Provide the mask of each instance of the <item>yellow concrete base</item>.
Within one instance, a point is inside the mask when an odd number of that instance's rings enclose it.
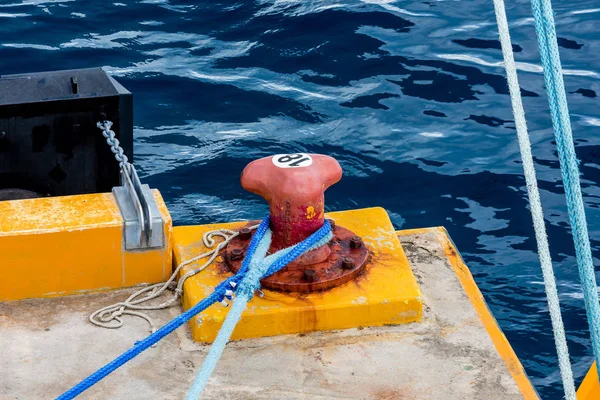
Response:
[[[85,291],[113,289],[145,283],[154,283],[167,280],[172,270],[172,250],[170,241],[172,225],[171,217],[158,191],[154,191],[155,198],[163,219],[167,242],[165,248],[140,251],[125,251],[123,243],[123,223],[117,203],[111,193],[32,199],[0,202],[0,301],[39,297],[48,297],[78,293]]]
[[[577,392],[577,400],[596,400],[600,399],[600,385],[596,363],[594,362],[590,368],[586,376],[580,386]]]
[[[349,229],[362,237],[372,256],[365,274],[357,280],[327,291],[307,294],[286,294],[265,290],[263,298],[256,296],[251,300],[232,336],[234,340],[247,338],[367,326],[378,326],[419,321],[422,316],[422,298],[420,290],[387,213],[381,208],[366,209],[331,213],[326,215],[339,225]],[[190,259],[206,250],[202,243],[202,236],[207,231],[224,228],[234,230],[244,226],[244,222],[198,226],[177,227],[173,229],[174,257],[177,264]],[[188,309],[212,293],[214,287],[230,274],[220,272],[216,263],[197,275],[187,280],[184,286],[183,307]],[[205,342],[213,341],[229,309],[217,304],[190,321],[191,332],[196,341]],[[181,274],[198,267],[196,263],[182,268]]]

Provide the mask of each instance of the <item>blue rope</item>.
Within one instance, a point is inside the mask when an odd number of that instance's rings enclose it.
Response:
[[[547,93],[552,119],[567,202],[569,218],[572,230],[580,276],[584,293],[584,297],[596,364],[600,366],[600,307],[594,268],[580,184],[578,161],[575,153],[568,107],[566,97],[558,48],[551,0],[531,0],[532,8],[543,67]]]
[[[272,239],[269,231],[259,244],[255,255],[252,261],[248,272],[239,285],[235,300],[210,350],[187,395],[185,400],[194,400],[199,399],[222,354],[227,343],[248,303],[253,296],[255,291],[260,288],[260,279],[270,275],[280,270],[302,254],[325,244],[331,240],[332,234],[329,222],[325,221],[324,225],[319,230],[297,245],[281,250],[266,257]]]
[[[268,230],[269,224],[269,219],[267,216],[261,223],[252,239],[248,249],[247,254],[238,273],[222,282],[217,286],[212,294],[185,312],[176,317],[158,330],[144,339],[135,343],[134,346],[113,360],[58,397],[56,400],[69,400],[74,398],[135,357],[187,322],[196,315],[205,310],[213,304],[224,299],[226,290],[232,290],[231,282],[239,283],[246,273],[250,266],[250,262],[260,241]]]

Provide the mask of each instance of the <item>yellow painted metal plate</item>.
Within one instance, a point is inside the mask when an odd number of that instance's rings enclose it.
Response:
[[[422,296],[416,280],[386,211],[381,208],[336,212],[326,215],[340,225],[362,237],[372,256],[364,275],[356,280],[327,291],[307,294],[289,294],[265,290],[264,297],[255,296],[250,302],[232,336],[234,340],[247,338],[316,331],[342,329],[365,326],[378,326],[419,321],[422,316]],[[202,243],[202,237],[206,232],[217,229],[240,229],[246,222],[178,227],[173,228],[174,257],[177,264],[190,259],[207,250]],[[186,310],[212,293],[214,287],[230,274],[219,272],[218,265],[214,264],[204,271],[186,281],[184,288],[183,305]],[[189,322],[194,340],[201,342],[213,341],[229,309],[217,303]],[[198,267],[204,260],[182,268],[181,274]]]
[[[0,301],[39,297],[48,297],[92,291],[120,288],[145,283],[155,283],[168,279],[172,270],[172,249],[170,240],[172,225],[171,218],[159,191],[153,192],[164,222],[164,230],[168,239],[165,248],[130,252],[123,249],[123,221],[113,194],[107,193],[8,201],[0,202],[0,258],[1,262]]]
[[[590,368],[588,372],[580,386],[577,392],[577,400],[596,400],[600,399],[600,385],[596,363],[594,362]]]

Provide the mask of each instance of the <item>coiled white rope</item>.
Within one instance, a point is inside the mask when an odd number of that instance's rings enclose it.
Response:
[[[142,311],[165,309],[176,303],[183,293],[183,285],[188,278],[206,269],[216,258],[221,250],[233,239],[238,236],[239,232],[226,229],[208,231],[203,236],[202,240],[205,247],[210,248],[215,246],[217,237],[223,239],[215,248],[179,264],[167,282],[150,285],[134,293],[124,301],[120,302],[98,309],[89,316],[89,321],[93,324],[104,328],[115,329],[123,326],[122,315],[129,315],[136,316],[146,320],[149,324],[151,333],[155,332],[156,328],[151,318]],[[181,268],[208,257],[207,261],[199,267],[189,271],[179,278],[175,287],[174,282]],[[142,305],[152,300],[158,298],[168,289],[174,290],[174,294],[167,300],[155,305]],[[248,228],[252,230],[256,229],[258,225]]]
[[[534,164],[531,151],[531,147],[520,90],[515,62],[505,9],[504,0],[493,0],[509,89],[522,161],[537,244],[539,257],[542,269],[549,311],[553,328],[555,342],[566,400],[576,400],[576,394],[572,371],[556,284],[549,247]]]

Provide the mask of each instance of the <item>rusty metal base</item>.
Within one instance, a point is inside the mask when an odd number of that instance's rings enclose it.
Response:
[[[328,258],[321,262],[308,265],[300,263],[292,263],[278,272],[262,280],[261,285],[265,288],[285,292],[300,292],[304,293],[329,289],[350,281],[359,275],[367,264],[369,253],[362,241],[356,234],[349,230],[336,224],[332,224],[334,238],[326,245],[331,250]],[[232,240],[227,246],[222,255],[228,269],[235,273],[241,268],[243,259],[250,242],[250,235],[240,235]]]

